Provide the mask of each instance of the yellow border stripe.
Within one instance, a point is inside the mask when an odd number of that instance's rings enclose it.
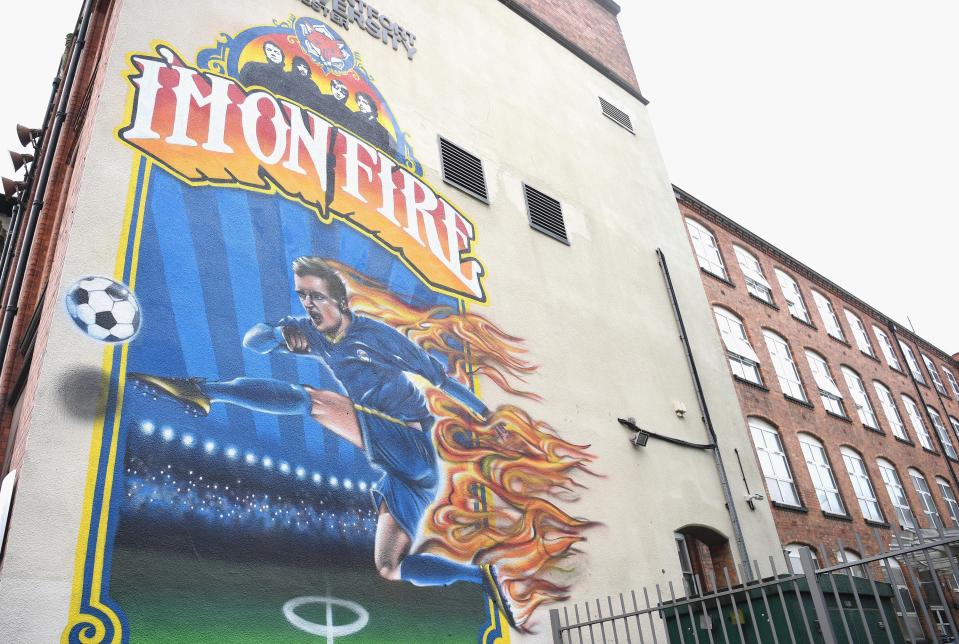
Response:
[[[112,610],[101,603],[102,578],[105,559],[106,543],[110,517],[109,509],[111,504],[112,488],[116,463],[125,386],[126,367],[128,352],[128,344],[123,344],[121,350],[112,438],[106,469],[109,475],[105,477],[98,531],[97,547],[94,559],[94,568],[91,583],[91,593],[90,604],[104,611],[110,618],[114,625],[116,634],[121,636],[122,626],[118,616]],[[142,234],[143,216],[146,201],[145,196],[150,177],[152,164],[148,160],[143,175],[141,196],[138,212],[137,227],[131,255],[129,286],[132,291],[135,284],[139,255],[139,242]],[[116,268],[115,277],[119,282],[123,280],[123,262],[121,257]],[[124,222],[124,229],[127,233],[123,239],[127,239],[131,223],[129,215]],[[124,257],[126,253],[126,243],[122,244]]]
[[[135,290],[138,267],[140,248],[146,203],[147,190],[151,176],[151,172],[154,164],[148,159],[144,170],[143,187],[137,215],[137,228],[135,232],[133,246],[128,287],[131,291]],[[119,278],[122,279],[122,272]],[[129,223],[126,224],[128,230]],[[120,270],[122,271],[122,264]]]
[[[499,628],[501,635],[494,640],[494,644],[510,644],[510,627],[492,599],[488,599],[489,621],[489,625],[484,632],[481,641],[485,644],[493,631]]]
[[[63,632],[62,641],[67,642],[71,628],[76,624],[88,620],[96,624],[96,620],[80,612],[84,581],[84,569],[89,547],[89,529],[92,525],[93,505],[99,473],[99,456],[103,447],[104,426],[115,348],[108,345],[103,353],[101,387],[88,462],[88,476],[77,544],[69,622]],[[100,515],[91,581],[90,606],[100,609],[110,617],[117,637],[121,637],[121,624],[118,616],[101,602],[102,576],[109,519],[110,496],[112,492],[113,471],[115,467],[119,428],[125,382],[124,377],[128,346],[122,348],[116,408],[114,413],[113,436],[105,476],[103,497],[100,507]],[[122,281],[131,225],[136,207],[137,186],[141,177],[138,169],[143,155],[137,154],[134,158],[127,195],[127,204],[121,228],[121,235],[114,268],[114,278]],[[148,161],[144,170],[140,203],[137,212],[139,217],[131,263],[130,289],[133,289],[138,259],[147,185],[152,164]],[[106,635],[97,627],[92,641],[96,641]]]
[[[62,635],[62,642],[68,642],[70,629],[84,617],[80,612],[83,587],[85,559],[89,543],[89,527],[91,523],[97,476],[99,456],[102,445],[103,428],[113,360],[113,347],[107,347],[104,352],[102,364],[101,393],[98,400],[96,417],[88,462],[88,477],[77,545],[73,589],[70,610],[70,619]]]

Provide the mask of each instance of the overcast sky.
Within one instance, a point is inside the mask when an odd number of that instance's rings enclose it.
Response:
[[[948,352],[959,352],[959,296],[959,226],[951,190],[959,175],[959,37],[959,4],[953,0],[916,0],[906,3],[883,0],[808,0],[800,4],[763,0],[620,0],[624,8],[620,16],[643,93],[649,98],[655,129],[673,182],[902,323],[910,319],[918,333]],[[18,121],[39,128],[66,33],[72,31],[80,3],[70,0],[6,3],[0,23],[0,71],[8,89],[0,106],[0,146],[19,150],[14,130]],[[0,174],[12,176],[11,160],[3,153]]]
[[[959,37],[959,4],[952,0],[915,0],[907,3],[884,0],[808,0],[799,4],[762,0],[622,0],[621,19],[642,90],[649,101],[654,126],[672,182],[907,326],[909,317],[919,334],[948,352],[959,352],[959,224],[955,219],[959,205],[950,198],[959,176]]]

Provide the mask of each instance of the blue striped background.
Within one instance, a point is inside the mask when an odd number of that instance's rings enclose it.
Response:
[[[302,313],[292,288],[291,260],[304,254],[336,259],[389,286],[392,291],[419,306],[456,305],[452,298],[430,291],[398,260],[371,240],[340,221],[323,225],[312,210],[278,196],[229,188],[188,186],[155,166],[148,187],[136,289],[142,309],[142,330],[129,347],[128,370],[171,376],[231,379],[240,376],[263,377],[333,389],[338,387],[320,364],[286,355],[261,356],[242,348],[242,336],[254,324]],[[125,425],[134,426],[145,420],[195,433],[198,439],[268,454],[291,463],[337,475],[369,476],[365,457],[350,444],[329,433],[310,418],[269,416],[219,404],[208,417],[194,419],[172,402],[148,399],[130,392],[124,409]]]

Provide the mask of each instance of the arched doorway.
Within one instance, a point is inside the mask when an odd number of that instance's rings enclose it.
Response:
[[[674,533],[679,561],[683,576],[684,585],[687,596],[700,594],[704,592],[713,592],[726,586],[726,575],[728,574],[730,583],[738,583],[738,576],[727,536],[710,527],[701,525],[687,525],[677,529]]]

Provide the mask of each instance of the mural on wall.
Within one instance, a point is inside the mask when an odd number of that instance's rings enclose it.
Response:
[[[66,310],[84,336],[107,344],[70,623],[63,632],[65,641],[226,641],[507,641],[509,629],[530,630],[534,613],[545,603],[564,600],[575,577],[577,546],[592,523],[571,509],[593,456],[524,410],[523,400],[539,400],[527,387],[536,371],[524,342],[469,306],[488,302],[474,226],[459,209],[428,185],[400,124],[356,53],[330,26],[311,16],[247,29],[199,53],[193,65],[166,42],[130,56],[128,117],[115,136],[137,152],[114,276],[82,276],[66,293]],[[514,402],[490,409],[479,394],[480,385],[499,389]]]

